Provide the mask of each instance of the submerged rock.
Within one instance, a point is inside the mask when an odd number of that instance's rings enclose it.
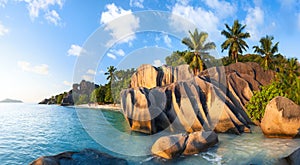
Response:
[[[278,163],[276,164],[281,165],[299,165],[300,163],[300,148],[299,148],[292,153],[286,157],[280,159]]]
[[[239,134],[243,132],[250,132],[249,125],[251,121],[247,115],[245,105],[251,98],[254,90],[259,90],[259,86],[268,84],[274,76],[274,72],[270,71],[265,71],[256,63],[238,63],[223,67],[214,67],[206,70],[198,76],[194,76],[187,65],[183,65],[176,67],[163,66],[160,70],[150,65],[142,65],[132,77],[131,82],[131,88],[121,91],[121,105],[122,111],[132,130],[149,134],[153,134],[166,129],[173,131],[193,132],[198,131],[203,129],[207,131],[212,130],[219,132],[226,132]]]
[[[198,131],[188,134],[179,134],[161,137],[154,143],[151,149],[151,151],[154,155],[167,159],[172,159],[180,156],[181,155],[191,155],[199,153],[203,151],[206,151],[208,148],[213,146],[218,143],[218,137],[216,133],[212,131],[205,132],[203,131]]]
[[[292,137],[290,138],[300,137],[300,106],[296,104],[292,101],[284,97],[276,97],[270,101],[266,107],[264,116],[261,122],[261,127],[264,134],[269,137]]]
[[[80,165],[84,164],[89,165],[87,164],[100,165],[107,165],[111,164],[122,165],[126,165],[127,161],[123,159],[114,157],[96,150],[90,149],[86,149],[79,152],[64,152],[57,155],[51,156],[43,156],[30,163],[30,165],[71,165],[69,164],[76,165]]]

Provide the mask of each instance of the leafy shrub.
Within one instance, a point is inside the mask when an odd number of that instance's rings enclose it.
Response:
[[[300,75],[299,72],[299,66],[297,60],[292,58],[287,60],[287,63],[283,64],[281,68],[279,73],[276,74],[276,77],[274,82],[270,85],[263,87],[262,87],[261,91],[256,91],[246,106],[247,110],[247,113],[250,118],[255,121],[256,120],[261,121],[262,118],[264,114],[266,106],[269,102],[271,100],[275,97],[277,96],[281,96],[286,97],[293,101],[297,104],[300,104],[300,80],[298,76]]]
[[[273,84],[264,87],[263,86],[261,91],[255,91],[253,96],[246,106],[248,116],[254,121],[256,120],[261,121],[265,111],[265,108],[269,101],[271,101],[274,97],[279,96],[286,96],[286,95],[281,88],[278,88],[278,83],[276,82],[271,83]]]

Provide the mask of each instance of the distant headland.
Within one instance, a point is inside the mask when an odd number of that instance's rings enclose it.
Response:
[[[0,103],[22,103],[24,102],[20,100],[16,100],[7,98],[5,99],[0,101]]]

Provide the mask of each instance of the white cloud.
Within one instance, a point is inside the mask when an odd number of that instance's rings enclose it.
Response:
[[[34,19],[38,17],[40,12],[41,11],[46,12],[44,11],[48,11],[50,6],[54,6],[57,5],[61,8],[63,4],[63,0],[20,0],[27,3],[27,8],[29,12],[31,19]]]
[[[9,0],[0,0],[0,7],[3,7],[3,9],[6,5],[8,1]]]
[[[61,9],[63,5],[64,1],[65,0],[19,0],[17,1],[24,2],[27,4],[27,7],[31,20],[33,21],[41,15],[39,14],[43,14],[45,19],[50,23],[52,23],[56,25],[60,25],[61,19],[59,15],[55,10],[51,10],[51,7],[57,7],[57,6]]]
[[[72,44],[69,50],[68,51],[68,55],[71,56],[80,56],[81,53],[85,51],[84,50],[81,46],[73,44]]]
[[[125,56],[125,52],[121,49],[115,50],[117,49],[111,49],[110,52],[117,55],[121,56]]]
[[[261,8],[256,6],[255,8],[249,8],[247,12],[247,14],[245,20],[245,24],[247,25],[245,30],[249,32],[252,40],[257,41],[261,35],[261,31],[260,31],[259,27],[263,25],[264,21],[264,12]]]
[[[172,47],[171,43],[172,43],[171,37],[170,39],[169,36],[166,34],[164,34],[163,37],[165,43],[168,47]]]
[[[50,10],[52,11],[48,11],[45,15],[45,19],[51,23],[52,23],[56,26],[60,24],[61,19],[59,15],[55,10]]]
[[[92,82],[94,79],[92,76],[88,75],[83,75],[82,78],[84,80]]]
[[[135,39],[134,31],[139,27],[139,18],[138,18],[133,15],[131,10],[125,10],[121,7],[117,7],[114,3],[107,5],[106,6],[107,11],[103,12],[102,12],[101,16],[100,23],[106,25],[105,30],[110,31],[110,35],[112,36],[112,40],[111,40],[107,43],[107,47],[110,47],[114,42],[125,43],[131,43],[129,42]],[[112,21],[115,19],[120,17],[122,16],[127,16],[123,18],[125,19],[121,19],[117,21]]]
[[[7,28],[3,25],[2,24],[0,21],[0,36],[3,36],[9,32],[9,29]]]
[[[116,58],[117,57],[113,54],[109,53],[107,53],[107,55],[110,59],[111,58],[115,60]]]
[[[72,86],[73,84],[72,83],[65,80],[64,82],[63,80],[63,84],[67,86]]]
[[[199,31],[205,31],[209,33],[209,35],[213,34],[215,36],[220,36],[219,33],[218,26],[219,22],[219,18],[211,11],[207,11],[204,9],[200,7],[195,7],[187,5],[183,5],[179,3],[176,3],[174,7],[172,9],[172,14],[170,18],[170,24],[175,30],[183,32],[188,32],[188,30],[192,30],[193,31],[195,27],[181,19],[180,20],[178,16],[180,16],[196,25],[197,26]]]
[[[156,67],[158,67],[162,66],[162,64],[161,60],[157,59],[156,61],[155,59],[152,65]]]
[[[236,12],[236,6],[230,3],[223,0],[204,0],[204,1],[208,7],[209,7],[214,10],[217,14],[219,18],[222,17],[220,18],[225,18],[229,16],[233,16]]]
[[[130,6],[133,7],[144,8],[143,3],[144,0],[130,0]]]
[[[96,75],[96,71],[92,69],[88,69],[87,74]]]
[[[18,61],[18,66],[24,71],[31,72],[43,75],[48,75],[49,72],[48,69],[49,68],[48,65],[44,64],[32,66],[29,62],[25,61]]]

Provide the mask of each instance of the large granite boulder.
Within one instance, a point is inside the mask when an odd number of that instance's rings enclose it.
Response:
[[[209,83],[198,77],[195,77],[190,80],[173,83],[164,87],[157,87],[150,90],[146,88],[132,88],[121,91],[121,105],[122,111],[132,130],[149,134],[153,134],[166,129],[173,131],[193,132],[203,130],[214,130],[217,132],[228,132],[237,134],[250,131],[248,124],[249,119],[245,112],[234,105],[226,95],[220,91],[217,87]]]
[[[296,137],[300,137],[300,106],[296,104],[292,101],[284,97],[276,97],[270,101],[266,107],[264,116],[261,122],[261,127],[264,134],[269,137],[290,137],[294,138]]]
[[[114,157],[96,150],[90,149],[86,149],[79,152],[64,152],[57,155],[51,156],[43,156],[33,161],[30,165],[79,165],[86,164],[86,165],[90,164],[97,165],[108,165],[112,164],[121,165],[126,165],[127,161],[123,159]]]
[[[178,81],[187,80],[194,77],[194,76],[191,70],[188,65],[181,65],[176,67],[166,66],[165,65],[160,68],[157,68],[151,65],[147,64],[142,64],[132,76],[131,79],[131,88],[142,87],[144,87],[150,89],[159,86],[164,86]]]
[[[160,82],[159,83],[160,78],[160,74],[158,69],[155,67],[151,65],[147,64],[142,64],[132,76],[131,81],[131,86],[132,88],[139,87],[153,88],[154,87],[159,86]]]
[[[166,159],[170,159],[178,157],[181,155],[191,155],[199,153],[206,150],[211,147],[218,143],[218,137],[216,133],[212,131],[206,132],[202,131],[198,131],[188,134],[179,134],[161,137],[154,143],[151,149],[151,152],[155,155]]]
[[[149,134],[153,134],[166,129],[173,131],[195,132],[203,129],[207,131],[213,130],[217,132],[226,132],[239,134],[243,132],[250,132],[248,124],[252,123],[247,115],[245,106],[252,96],[254,90],[259,90],[259,86],[270,83],[275,74],[273,71],[264,71],[257,63],[238,63],[227,66],[214,67],[201,72],[199,76],[194,76],[188,65],[182,65],[174,67],[163,66],[159,69],[149,65],[142,65],[132,77],[131,82],[131,88],[121,91],[121,105],[122,111],[132,130]]]
[[[217,86],[222,86],[223,92],[227,94],[227,95],[236,105],[240,105],[240,107],[246,110],[244,106],[246,105],[252,96],[254,91],[258,91],[260,86],[268,85],[275,76],[275,72],[271,70],[265,71],[259,64],[251,62],[242,63],[238,62],[239,63],[232,64],[227,66],[215,67],[210,68],[200,73],[200,76],[205,77],[207,81],[212,83]]]

